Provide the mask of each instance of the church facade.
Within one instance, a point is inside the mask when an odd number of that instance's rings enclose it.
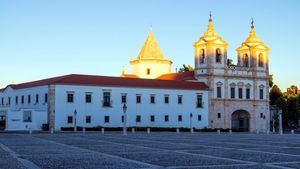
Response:
[[[125,124],[129,126],[147,127],[204,128],[229,128],[252,132],[257,131],[266,132],[269,128],[269,89],[268,48],[256,35],[253,23],[248,37],[237,50],[238,63],[234,66],[227,57],[227,51],[228,43],[221,38],[216,32],[210,17],[207,29],[204,34],[194,44],[195,71],[171,73],[172,60],[164,56],[151,30],[137,58],[130,60],[131,73],[122,72],[121,77],[82,75],[68,75],[19,84],[12,84],[0,90],[0,130],[41,130],[42,124],[47,124],[55,130],[60,130],[65,127],[94,127],[98,126],[109,127],[121,127]],[[123,109],[124,105],[128,109]]]

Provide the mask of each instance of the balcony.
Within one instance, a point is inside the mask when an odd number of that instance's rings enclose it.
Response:
[[[203,108],[204,103],[202,102],[196,102],[196,108]]]
[[[102,107],[112,107],[112,101],[106,101],[102,100]]]

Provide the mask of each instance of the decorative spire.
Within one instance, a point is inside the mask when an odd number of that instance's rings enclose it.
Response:
[[[194,45],[203,43],[212,42],[216,42],[218,44],[227,45],[227,42],[222,39],[217,33],[214,28],[213,22],[212,19],[212,14],[213,13],[209,12],[209,21],[205,32],[204,33],[197,42],[194,43]]]
[[[252,17],[251,19],[251,28],[249,34],[249,35],[245,41],[243,42],[241,46],[236,49],[238,50],[242,50],[246,48],[253,47],[261,46],[265,48],[265,49],[269,49],[268,48],[256,35],[256,33],[254,27],[254,21]]]

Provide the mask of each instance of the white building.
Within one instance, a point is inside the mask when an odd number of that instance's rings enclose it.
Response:
[[[3,90],[0,95],[1,100],[0,109],[0,114],[1,118],[5,118],[5,130],[24,130],[28,129],[37,130],[41,130],[42,124],[48,124],[56,130],[60,130],[63,127],[74,127],[75,124],[82,127],[94,127],[98,126],[113,127],[123,127],[123,105],[127,104],[127,126],[174,127],[184,127],[189,128],[191,124],[196,128],[203,128],[208,126],[208,88],[204,83],[179,81],[175,83],[173,81],[165,80],[136,79],[117,77],[94,76],[84,75],[67,75],[64,76],[16,85],[10,85]],[[193,117],[190,117],[191,112]]]
[[[195,55],[195,71],[179,73],[171,73],[172,61],[164,57],[152,31],[150,33],[144,45],[137,58],[130,61],[132,74],[127,74],[123,71],[121,77],[113,77],[82,75],[69,75],[20,84],[10,85],[0,91],[0,128],[7,130],[23,130],[27,129],[40,130],[43,124],[49,124],[50,128],[60,130],[64,127],[72,127],[76,126],[87,127],[103,126],[108,127],[122,127],[124,118],[123,105],[126,104],[128,108],[126,112],[127,120],[127,126],[173,127],[216,128],[232,128],[247,131],[264,131],[269,130],[269,81],[268,48],[255,34],[253,22],[249,36],[241,46],[237,48],[238,61],[237,65],[232,65],[227,58],[227,50],[228,44],[214,30],[211,17],[206,32],[194,43]]]

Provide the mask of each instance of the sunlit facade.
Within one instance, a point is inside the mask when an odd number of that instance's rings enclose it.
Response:
[[[264,132],[268,130],[270,118],[269,111],[269,76],[268,53],[269,49],[256,35],[252,21],[251,29],[248,37],[237,50],[238,63],[236,65],[229,62],[227,55],[227,50],[228,44],[215,32],[212,20],[210,17],[208,26],[206,31],[202,37],[198,41],[194,43],[195,53],[195,76],[198,81],[204,82],[210,87],[209,102],[209,127],[214,128],[236,128],[247,131],[260,131]]]
[[[47,124],[55,130],[60,130],[65,127],[79,126],[84,127],[94,127],[98,126],[111,127],[122,127],[124,122],[124,113],[122,108],[125,103],[128,108],[126,121],[128,126],[157,127],[230,128],[245,131],[255,131],[266,132],[269,128],[270,115],[269,110],[269,70],[268,53],[269,49],[256,35],[253,20],[248,38],[236,49],[238,61],[236,65],[229,61],[227,55],[228,43],[216,33],[211,16],[207,28],[203,35],[194,44],[194,51],[195,71],[175,73],[171,72],[172,61],[164,56],[154,36],[153,30],[150,32],[140,52],[136,58],[130,60],[131,73],[122,72],[121,77],[78,75],[69,75],[20,84],[10,85],[0,91],[0,129],[11,130],[25,130],[29,129],[40,130],[43,124]]]

